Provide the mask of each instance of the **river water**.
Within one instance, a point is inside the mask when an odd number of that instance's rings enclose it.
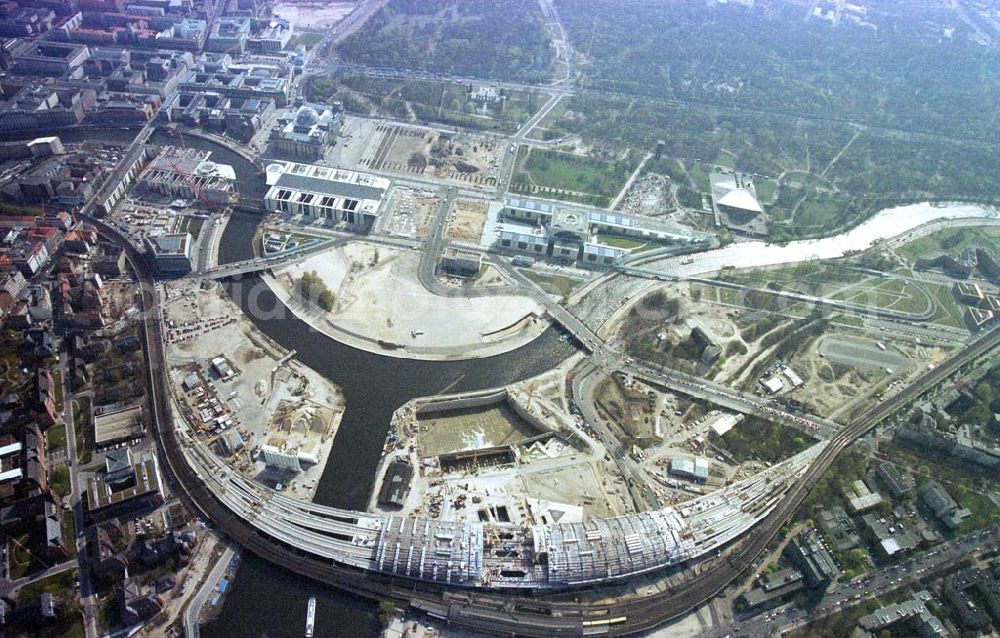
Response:
[[[685,257],[677,257],[661,260],[651,267],[657,270],[674,273],[680,276],[690,276],[717,271],[724,267],[749,268],[792,263],[815,259],[831,259],[840,257],[849,252],[867,249],[874,242],[902,235],[924,224],[937,220],[968,218],[1000,219],[1000,211],[993,207],[972,204],[954,203],[935,205],[926,202],[885,209],[858,226],[834,237],[790,242],[784,245],[768,244],[762,241],[739,242],[717,249]]]
[[[255,276],[228,284],[228,290],[259,329],[284,347],[296,350],[299,359],[341,387],[347,406],[314,499],[318,503],[353,509],[366,509],[393,410],[414,397],[492,387],[531,377],[554,367],[574,352],[551,328],[532,342],[516,350],[493,357],[464,361],[432,362],[388,357],[353,348],[314,330],[288,312],[266,312],[281,307],[271,291]],[[308,596],[317,597],[316,636],[375,636],[379,628],[376,605],[298,576],[252,556],[246,556],[238,572],[219,618],[202,629],[205,638],[302,636],[306,608]],[[220,243],[220,263],[252,258],[251,243],[259,218],[238,212],[231,217]],[[234,165],[241,179],[240,192],[263,197],[262,182],[255,169],[239,156],[212,144],[213,160]],[[204,144],[185,137],[188,145]],[[254,308],[263,309],[263,313],[250,312]]]
[[[573,352],[552,328],[523,348],[490,358],[465,361],[428,362],[382,356],[347,346],[315,331],[288,312],[280,316],[254,316],[247,301],[253,295],[256,308],[271,309],[279,302],[255,276],[229,284],[229,291],[259,329],[285,348],[296,350],[300,360],[342,387],[347,407],[314,499],[320,503],[351,509],[366,508],[391,415],[395,409],[413,397],[499,386],[549,370]],[[206,638],[268,638],[299,637],[303,633],[307,598],[317,597],[316,636],[376,636],[379,629],[376,604],[319,584],[252,556],[245,556],[218,618],[201,630]],[[898,235],[935,219],[969,217],[1000,217],[996,210],[973,205],[953,204],[942,207],[920,204],[884,210],[867,222],[835,238],[792,242],[782,247],[756,242],[737,243],[717,250],[662,262],[654,267],[686,276],[717,270],[724,266],[753,267],[842,256],[845,251],[866,249],[873,241]],[[262,199],[266,187],[252,164],[217,143],[186,136],[187,145],[213,151],[213,160],[235,166],[241,193]],[[252,257],[251,239],[260,219],[239,212],[231,218],[220,243],[220,264]],[[66,142],[84,139],[129,140],[134,131],[107,131],[60,134]],[[174,139],[157,133],[154,143],[177,144]]]

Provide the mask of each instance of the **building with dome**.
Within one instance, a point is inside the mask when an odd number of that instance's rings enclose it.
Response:
[[[328,109],[318,111],[313,107],[304,105],[282,117],[272,132],[271,145],[273,151],[295,159],[310,160],[317,160],[322,158],[327,148],[334,143],[341,124],[341,115]]]

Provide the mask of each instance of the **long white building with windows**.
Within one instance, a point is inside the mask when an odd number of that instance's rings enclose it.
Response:
[[[269,189],[265,196],[265,207],[268,212],[276,212],[310,221],[327,221],[333,224],[341,223],[353,229],[362,231],[370,229],[380,214],[381,204],[390,185],[390,179],[379,176],[310,164],[291,162],[275,162],[267,166],[266,178]]]
[[[681,248],[707,247],[714,238],[712,234],[691,229],[665,219],[622,214],[602,209],[545,200],[507,197],[499,209],[493,226],[494,238],[492,247],[500,251],[528,253],[543,259],[574,262],[587,266],[609,266],[619,263],[630,254],[632,249],[607,241],[607,237],[632,241],[637,247],[646,242]]]

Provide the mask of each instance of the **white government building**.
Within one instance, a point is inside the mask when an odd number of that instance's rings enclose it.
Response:
[[[317,165],[292,162],[273,162],[266,167],[266,182],[269,188],[265,196],[265,207],[268,212],[278,212],[302,217],[308,220],[328,220],[335,223],[342,222],[357,230],[368,230],[378,217],[383,199],[390,185],[388,178],[352,171],[336,169]]]

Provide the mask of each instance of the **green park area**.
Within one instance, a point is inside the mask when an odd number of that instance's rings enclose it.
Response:
[[[982,247],[992,248],[996,252],[1000,247],[1000,226],[975,226],[961,228],[945,229],[913,240],[900,247],[897,252],[901,255],[912,261],[922,258],[931,258],[942,253],[958,256],[967,248]]]
[[[607,206],[624,185],[639,160],[636,154],[630,152],[623,157],[598,157],[577,155],[553,150],[521,147],[518,152],[514,175],[511,186],[513,190],[527,194],[597,206]]]
[[[395,78],[389,79],[346,73],[331,77],[309,79],[305,95],[312,101],[323,103],[340,102],[348,112],[365,115],[374,114],[410,122],[442,124],[461,128],[502,133],[513,133],[532,116],[545,101],[545,95],[536,91],[513,89],[483,90],[471,85],[461,85],[442,81]]]

